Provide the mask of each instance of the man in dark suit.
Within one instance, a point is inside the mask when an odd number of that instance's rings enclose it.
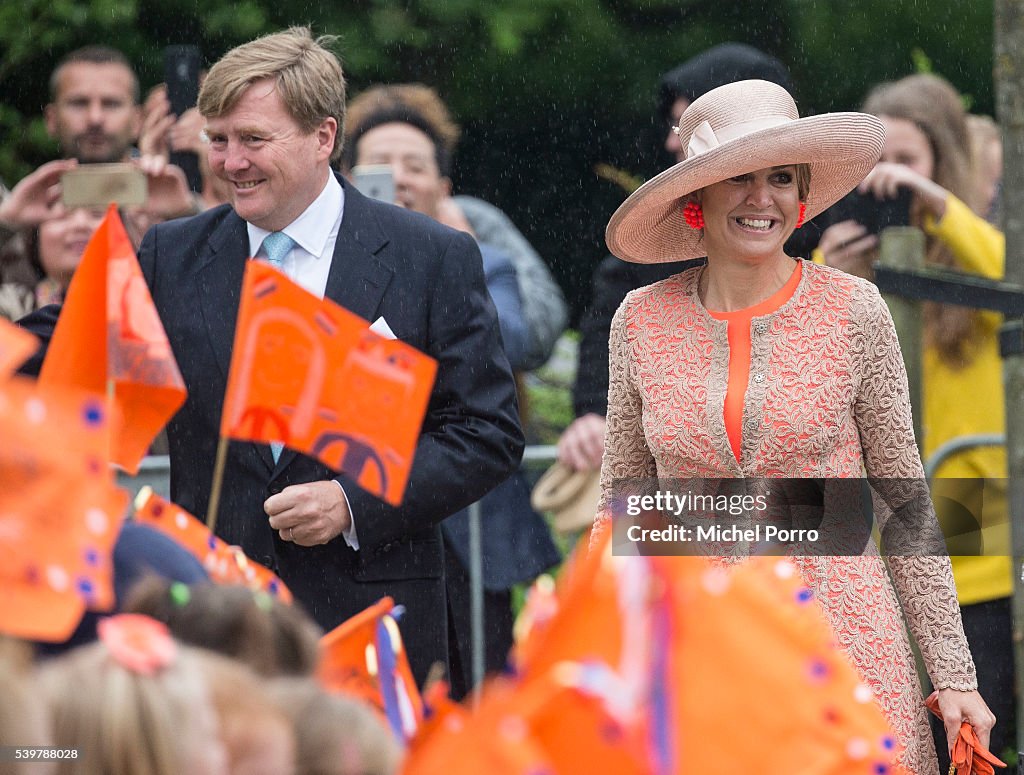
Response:
[[[331,163],[340,157],[340,130],[344,117],[344,83],[338,59],[305,29],[294,28],[233,49],[211,68],[198,99],[210,145],[210,168],[230,187],[231,203],[198,216],[157,226],[144,238],[139,259],[189,392],[188,400],[168,426],[172,500],[198,516],[206,514],[243,273],[248,256],[266,259],[312,292],[332,300],[438,360],[438,370],[403,503],[397,509],[365,492],[345,475],[337,476],[315,459],[263,444],[232,442],[229,447],[217,527],[217,534],[275,570],[326,630],[388,594],[406,608],[400,623],[414,674],[421,683],[432,663],[447,661],[447,615],[439,521],[481,497],[516,469],[524,443],[517,417],[513,378],[502,348],[496,314],[486,288],[479,252],[472,238],[415,213],[367,199],[332,173]],[[279,367],[285,380],[301,375],[305,366],[282,353]]]

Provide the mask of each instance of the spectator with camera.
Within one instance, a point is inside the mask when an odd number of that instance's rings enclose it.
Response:
[[[439,201],[437,219],[446,224],[472,233],[479,244],[489,246],[506,254],[514,266],[527,328],[527,340],[519,368],[526,370],[540,367],[548,360],[558,339],[567,326],[568,310],[562,291],[544,260],[529,243],[504,212],[484,200],[466,195],[448,195]],[[449,162],[455,153],[461,130],[452,120],[447,108],[433,89],[421,84],[388,84],[369,87],[352,103],[346,133],[346,145],[351,145],[355,129],[364,125],[368,114],[396,107],[409,107],[432,126],[437,135],[439,158]]]
[[[881,160],[859,187],[883,201],[907,190],[911,193],[909,221],[926,232],[926,262],[934,266],[993,279],[1003,278],[1005,259],[1004,236],[982,216],[990,202],[979,201],[972,165],[966,116],[960,96],[951,84],[934,74],[918,74],[875,87],[865,100],[864,110],[879,116],[887,132]],[[1007,462],[1004,447],[973,447],[955,454],[937,470],[933,492],[938,518],[948,524],[959,514],[945,507],[970,502],[965,480],[985,478],[984,502],[973,514],[985,536],[985,544],[950,550],[965,630],[975,657],[980,690],[1001,722],[993,732],[991,750],[999,756],[1012,741],[1014,725],[1013,668],[1010,609],[1012,585],[1006,484]],[[947,303],[928,303],[924,307],[923,398],[923,451],[925,459],[950,440],[977,434],[1005,434],[1005,416],[1002,368],[997,337],[1002,315]],[[868,277],[879,239],[853,220],[833,224],[822,236],[817,261]]]
[[[419,84],[395,87],[377,86],[361,94],[351,104],[344,161],[349,170],[366,165],[389,165],[393,174],[395,203],[476,236],[473,225],[450,196],[451,153],[445,139],[457,131],[443,102],[433,90]],[[530,508],[528,488],[520,472],[515,474],[481,499],[484,600],[486,625],[485,666],[489,673],[503,669],[512,643],[511,587],[529,581],[561,559],[542,517]],[[449,659],[452,666],[451,687],[453,696],[460,698],[472,687],[468,513],[463,510],[441,523],[445,545],[446,581],[453,628],[449,641]],[[531,338],[521,288],[516,279],[516,269],[508,255],[478,238],[487,286],[496,307],[505,350],[513,369],[521,372],[530,362]]]
[[[129,200],[117,195],[118,202],[134,205],[122,210],[126,226],[136,242],[151,224],[196,212],[196,205],[181,169],[136,158],[133,145],[141,128],[141,111],[138,104],[139,84],[131,65],[121,52],[105,46],[90,46],[71,52],[59,61],[50,78],[50,100],[43,112],[48,133],[56,140],[62,159],[45,164],[28,175],[0,200],[0,280],[6,286],[0,306],[5,317],[34,309],[42,302],[52,300],[53,293],[40,298],[38,284],[42,279],[54,279],[43,270],[33,247],[40,244],[36,231],[47,219],[95,220],[81,212],[76,214],[61,202],[73,186],[76,204],[94,208],[106,208],[112,188],[138,192]],[[98,175],[88,165],[111,164]]]

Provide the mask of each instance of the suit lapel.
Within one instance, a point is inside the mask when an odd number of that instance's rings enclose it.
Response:
[[[345,195],[343,216],[333,254],[324,296],[369,322],[374,321],[385,292],[395,271],[377,256],[389,241],[373,213],[366,197],[342,180]],[[273,476],[277,476],[296,458],[297,452],[285,447],[274,469]]]
[[[232,211],[210,237],[208,251],[196,274],[196,296],[220,368],[226,380],[229,370],[242,282],[248,250],[248,236],[245,222]]]
[[[393,275],[393,269],[382,261],[377,255],[389,241],[378,223],[366,198],[351,186],[343,183],[345,194],[345,209],[334,252],[324,296],[372,323],[387,287]]]
[[[211,236],[208,242],[208,250],[196,274],[196,296],[219,367],[226,382],[230,368],[231,356],[244,272],[248,255],[248,234],[245,222],[232,211]],[[269,471],[273,469],[274,463],[268,444],[253,444]]]

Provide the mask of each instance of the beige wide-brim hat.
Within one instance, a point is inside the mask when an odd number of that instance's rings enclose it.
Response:
[[[701,231],[690,228],[682,215],[686,196],[704,187],[743,174],[780,165],[808,164],[811,170],[810,189],[806,202],[806,220],[814,217],[848,193],[865,177],[880,157],[884,141],[884,129],[877,117],[855,112],[829,113],[800,119],[793,97],[781,86],[762,80],[745,80],[721,86],[696,99],[681,116],[677,132],[688,157],[644,184],[617,209],[606,227],[606,242],[611,252],[622,260],[638,263],[663,263],[706,256]]]

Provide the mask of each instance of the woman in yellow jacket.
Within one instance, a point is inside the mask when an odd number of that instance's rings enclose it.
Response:
[[[885,146],[879,163],[859,187],[879,198],[892,198],[901,187],[913,191],[911,221],[927,233],[926,258],[929,264],[1000,280],[1004,275],[1005,247],[1003,235],[971,209],[974,199],[965,113],[958,93],[949,83],[935,75],[921,74],[877,86],[866,99],[863,110],[878,116],[886,128]],[[991,749],[998,754],[1014,743],[1013,659],[1010,598],[1012,591],[1005,447],[971,447],[951,457],[936,471],[935,506],[947,534],[965,630],[977,665],[979,689],[1000,721],[992,732]],[[925,461],[944,443],[963,436],[1005,433],[1004,395],[997,333],[1003,317],[995,313],[948,304],[925,304],[923,447]],[[878,240],[855,221],[844,221],[826,229],[814,259],[865,277]],[[986,478],[982,486],[962,480]]]

